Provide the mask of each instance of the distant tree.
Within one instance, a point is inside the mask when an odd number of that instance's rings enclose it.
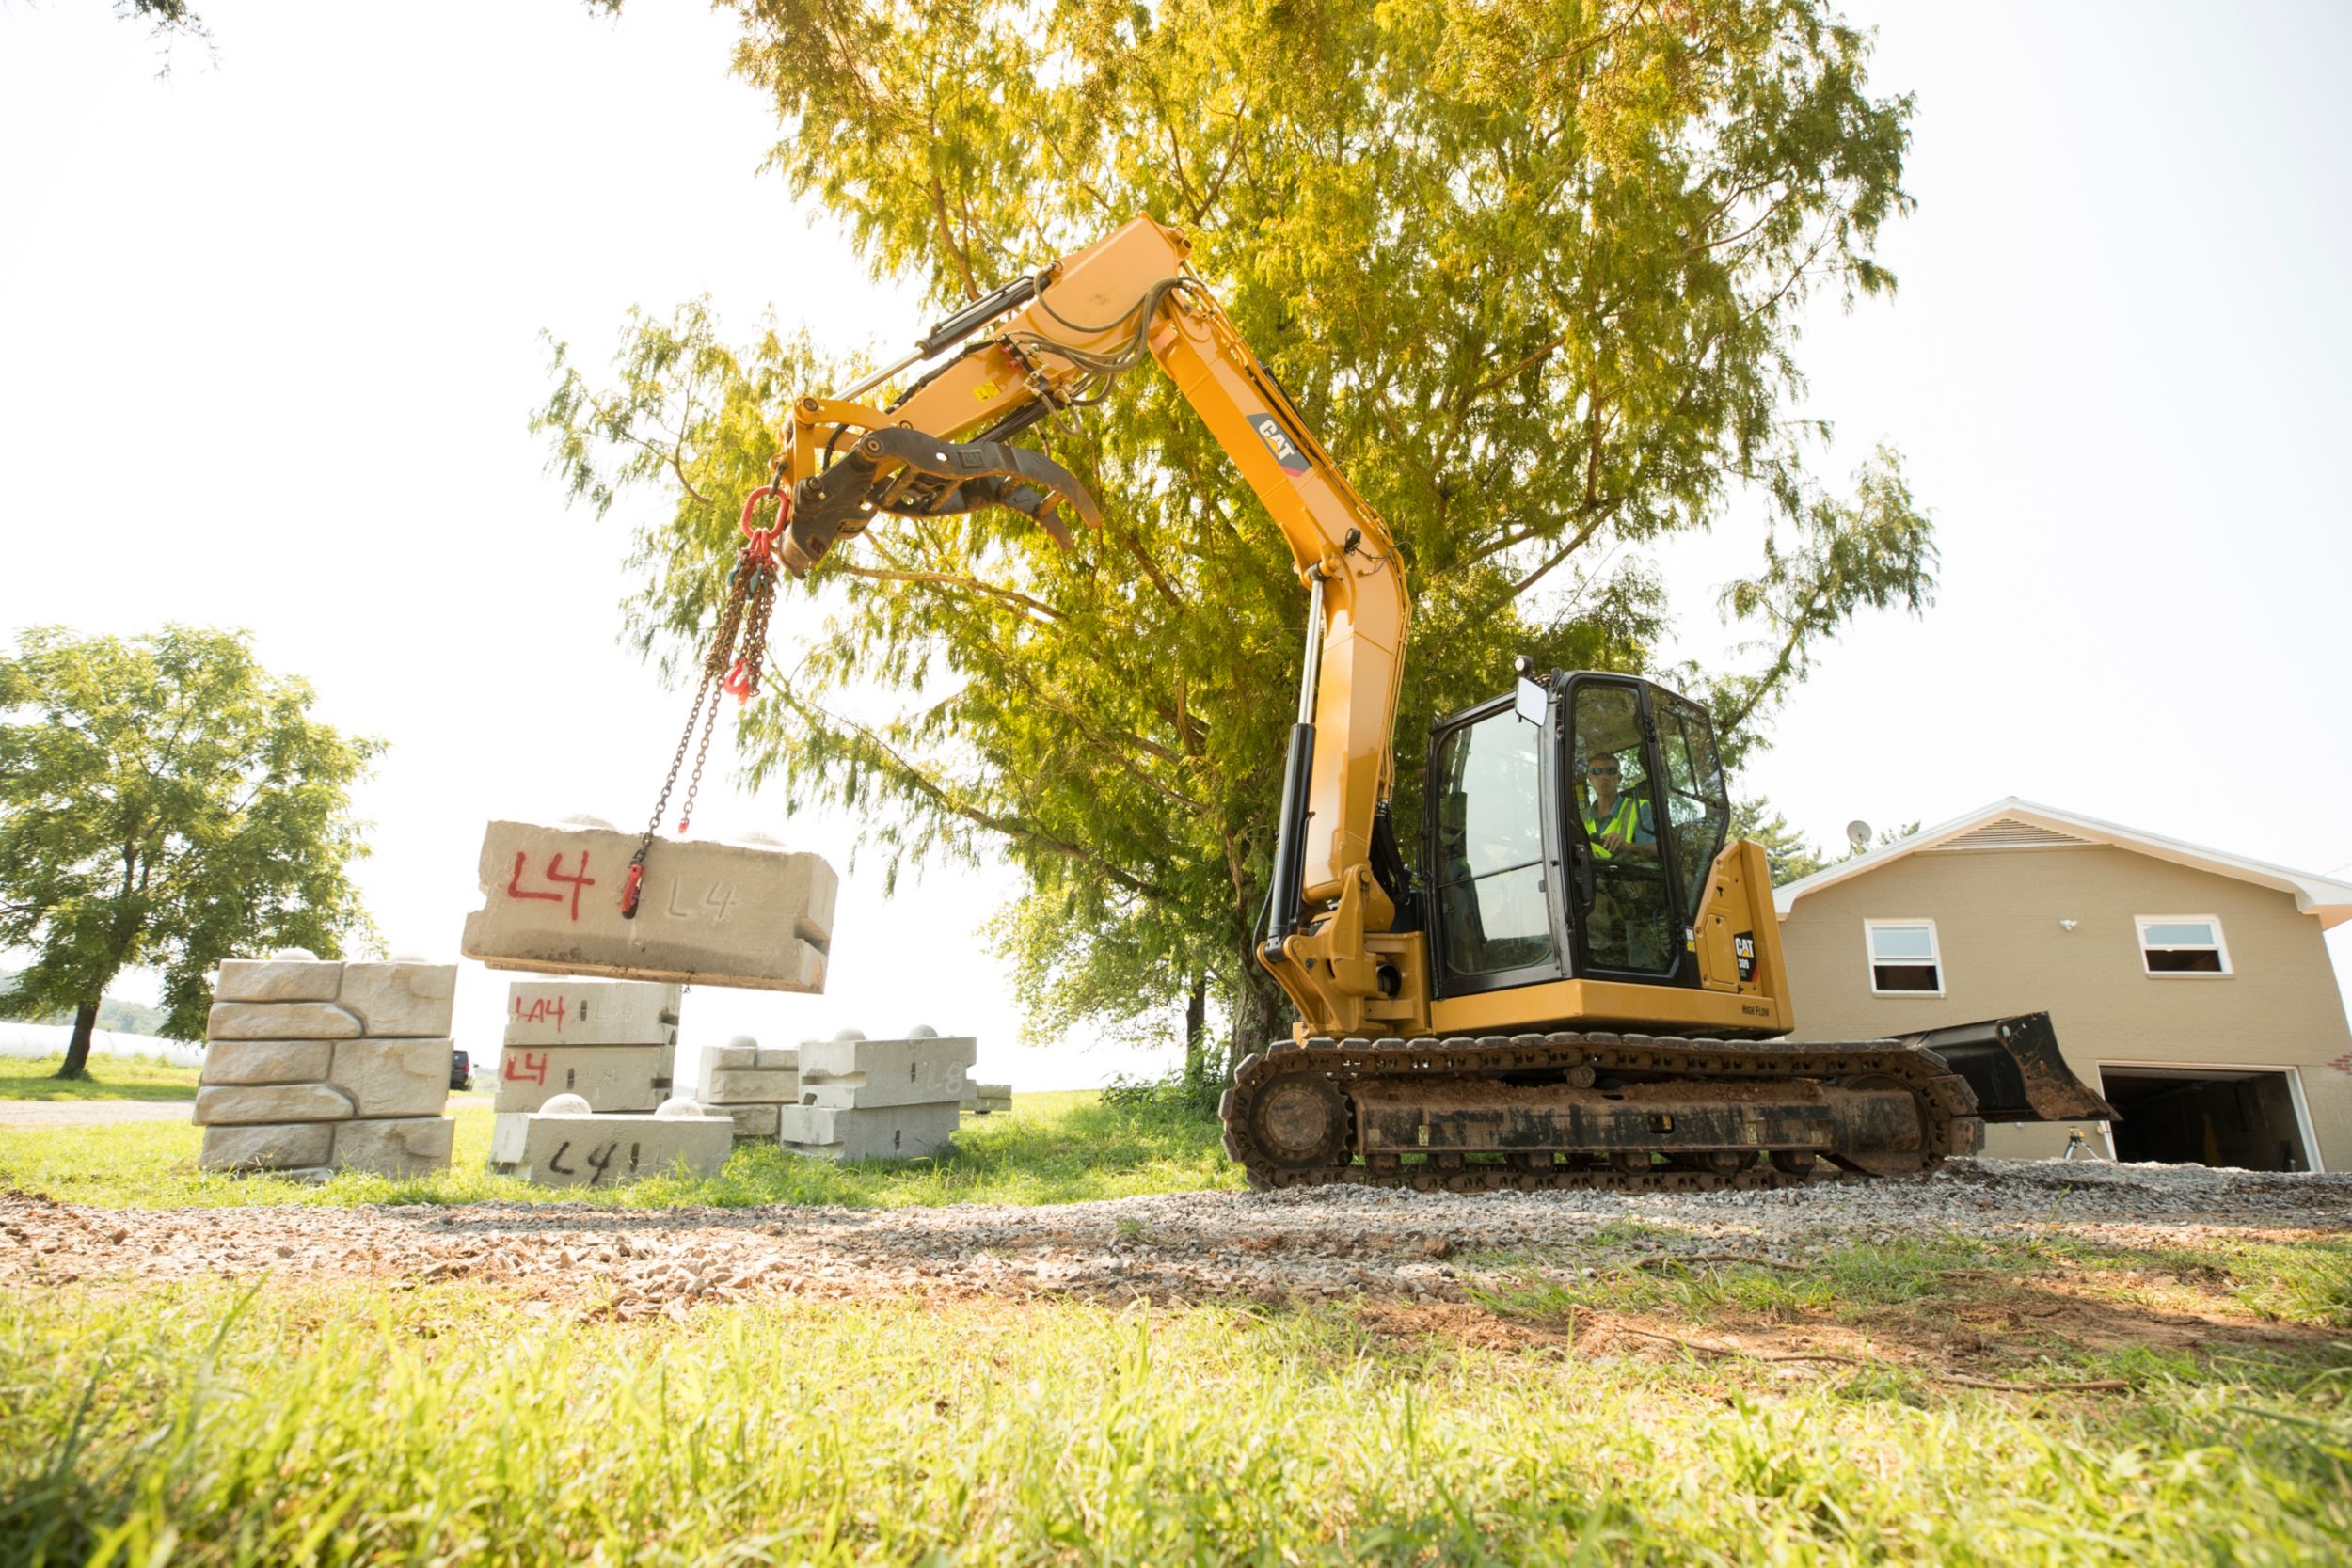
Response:
[[[1753,800],[1735,802],[1730,837],[1756,841],[1765,851],[1772,885],[1776,887],[1812,874],[1832,863],[1761,796]]]
[[[1784,815],[1773,809],[1768,800],[1760,796],[1750,800],[1735,802],[1730,836],[1754,840],[1765,850],[1773,886],[1778,887],[1868,851],[1850,846],[1836,854],[1826,854],[1788,823]],[[1867,848],[1884,847],[1918,832],[1921,824],[1915,820],[1904,826],[1881,831]]]
[[[161,1009],[107,994],[102,1000],[95,1027],[111,1032],[155,1036],[161,1035],[169,1019]],[[0,1003],[0,1020],[48,1025],[71,1023],[75,1009],[45,1008],[37,1011]],[[0,998],[8,997],[16,974],[11,971],[0,971]]]
[[[273,676],[254,661],[246,634],[177,626],[129,641],[45,626],[22,633],[16,657],[0,659],[0,948],[33,949],[37,958],[0,992],[0,1008],[35,1014],[70,1008],[74,1027],[59,1077],[83,1077],[105,988],[126,965],[148,964],[164,970],[165,1034],[183,1040],[201,1037],[211,999],[207,974],[222,958],[287,943],[338,956],[347,934],[371,931],[348,872],[364,849],[360,825],[350,816],[350,791],[382,744],[347,736],[310,717],[313,692],[306,681]]]

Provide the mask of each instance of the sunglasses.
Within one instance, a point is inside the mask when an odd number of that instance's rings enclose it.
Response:
[[[1588,768],[1588,774],[1614,776],[1620,774],[1621,770],[1617,765],[1596,765]]]

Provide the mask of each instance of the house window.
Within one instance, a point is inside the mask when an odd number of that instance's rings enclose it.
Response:
[[[2208,916],[2142,916],[2136,919],[2145,972],[2151,974],[2225,974],[2231,973],[2218,918]]]
[[[1866,938],[1873,994],[1943,995],[1940,957],[1934,923],[1931,920],[1866,920]]]

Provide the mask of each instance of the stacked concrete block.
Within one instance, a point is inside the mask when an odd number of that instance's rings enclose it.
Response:
[[[516,1164],[525,1180],[542,1187],[607,1186],[680,1171],[696,1176],[713,1175],[723,1165],[732,1145],[733,1123],[725,1117],[707,1114],[694,1101],[672,1098],[648,1115],[596,1115],[578,1095],[559,1095],[527,1116]]]
[[[444,1117],[453,1051],[450,1032],[456,967],[406,958],[370,963],[320,960],[305,951],[286,950],[267,959],[225,961],[218,975],[193,1120],[206,1130],[200,1163],[207,1169],[277,1171],[316,1179],[342,1168],[404,1177],[440,1169],[449,1163],[454,1124]]]
[[[644,862],[633,913],[625,908],[639,838],[588,818],[560,826],[494,820],[486,829],[478,866],[484,907],[467,917],[460,952],[495,969],[707,984],[797,992],[822,991],[836,888],[836,877],[825,860],[756,837],[739,841],[660,840]]]
[[[557,1095],[579,1095],[595,1113],[649,1115],[672,1095],[680,994],[679,986],[619,981],[570,979],[517,982],[511,984],[494,1108],[491,1163],[495,1167],[522,1164],[527,1117]]]
[[[699,1100],[712,1114],[729,1116],[739,1141],[776,1139],[781,1110],[800,1101],[799,1052],[789,1049],[763,1049],[751,1036],[738,1036],[725,1047],[707,1048],[703,1053]]]
[[[787,1150],[813,1157],[849,1160],[920,1158],[945,1153],[960,1120],[965,1081],[977,1053],[973,1037],[944,1037],[920,1027],[902,1039],[869,1040],[851,1029],[826,1042],[805,1042],[799,1050],[800,1102],[779,1112],[778,1138]]]
[[[967,1081],[965,1096],[961,1103],[964,1110],[983,1116],[1000,1112],[1009,1112],[1011,1105],[1011,1086],[1008,1085],[985,1085]]]

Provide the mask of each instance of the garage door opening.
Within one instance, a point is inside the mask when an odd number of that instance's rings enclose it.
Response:
[[[2280,1071],[2174,1068],[2100,1068],[2105,1095],[2123,1117],[2110,1128],[2116,1157],[2121,1162],[2192,1163],[2263,1171],[2301,1171],[2312,1168],[2288,1073]]]

